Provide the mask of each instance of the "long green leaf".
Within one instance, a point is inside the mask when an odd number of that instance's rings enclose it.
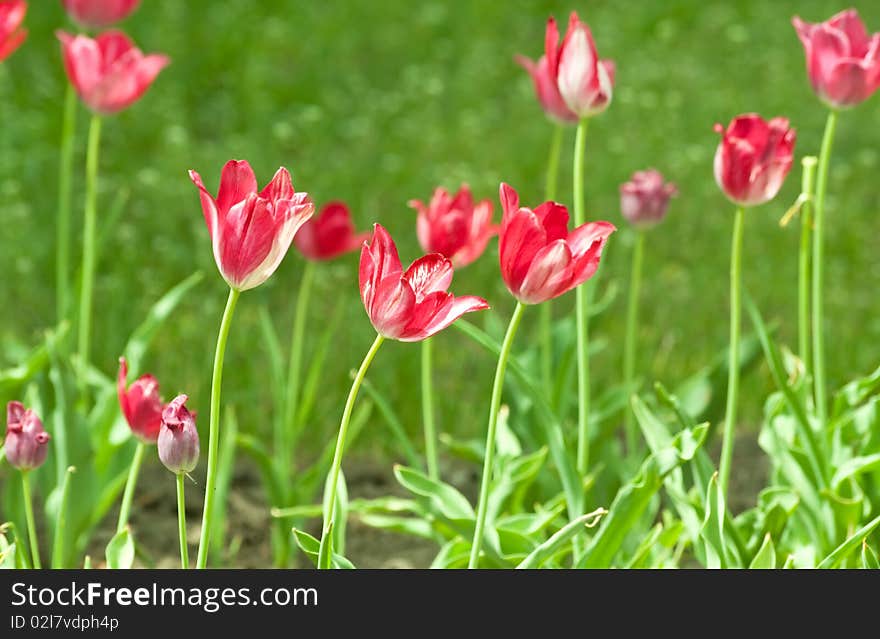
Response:
[[[877,555],[869,545],[868,547],[867,541],[863,539],[861,557],[862,568],[867,569],[873,569],[875,570],[880,569],[880,562],[878,559]]]
[[[767,533],[760,548],[753,559],[749,567],[751,569],[776,569],[776,555],[775,548],[771,536]]]
[[[319,557],[320,541],[304,531],[294,528],[292,531],[295,540],[299,548],[317,565]],[[344,569],[353,569],[356,567],[348,559],[337,554],[333,554],[333,567]]]
[[[130,529],[126,528],[119,532],[111,539],[106,548],[106,555],[107,567],[111,569],[128,569],[132,567],[135,555],[134,541]]]
[[[558,552],[575,536],[591,523],[597,522],[600,517],[608,512],[603,509],[586,514],[568,523],[544,542],[539,545],[518,565],[516,569],[531,569],[538,568],[548,559]]]
[[[878,516],[856,532],[819,563],[818,569],[828,569],[837,568],[863,541],[868,536],[880,525],[880,516]]]
[[[53,549],[51,561],[51,565],[53,569],[65,568],[66,558],[65,553],[67,541],[67,528],[70,493],[70,485],[75,468],[71,466],[66,469],[60,495],[60,503],[58,507],[54,536]]]
[[[428,498],[437,511],[449,519],[473,519],[475,514],[470,503],[458,490],[446,483],[432,479],[417,470],[397,465],[393,470],[396,479],[403,487],[418,495]]]

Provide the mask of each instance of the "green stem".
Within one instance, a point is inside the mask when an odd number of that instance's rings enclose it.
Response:
[[[117,526],[117,533],[123,531],[128,524],[133,497],[145,451],[147,445],[143,441],[138,441],[137,447],[131,464],[121,504]]]
[[[184,487],[185,476],[184,472],[176,474],[177,490],[177,498],[178,520],[181,560],[181,567],[185,569],[189,568],[186,528],[185,499],[185,485]]]
[[[589,333],[588,328],[588,293],[586,285],[576,288],[576,322],[577,344],[578,386],[578,423],[577,470],[582,476],[586,474],[589,464],[589,439],[588,424],[590,404],[590,376],[588,350]],[[588,119],[584,118],[579,123],[576,136],[574,156],[574,227],[581,226],[585,222],[584,185],[584,156],[588,123]]]
[[[627,314],[624,361],[624,384],[630,393],[637,392],[632,387],[634,382],[637,347],[637,326],[642,267],[645,238],[645,232],[638,230],[632,256],[631,277]],[[625,429],[627,449],[627,453],[631,455],[635,452],[638,440],[633,411],[628,402],[625,414]]]
[[[468,566],[469,570],[478,566],[486,521],[492,471],[493,467],[497,424],[507,363],[510,356],[513,340],[522,317],[525,307],[522,303],[518,302],[515,308],[506,332],[497,363],[491,398],[489,418],[478,506],[476,517],[475,531]]]
[[[196,568],[202,569],[206,568],[210,539],[210,526],[213,519],[217,479],[217,475],[222,377],[224,357],[233,315],[239,297],[241,292],[231,287],[219,330],[215,353],[211,389],[211,400],[209,424],[209,442],[207,472],[203,513]]]
[[[32,499],[29,477],[29,471],[22,471],[21,473],[24,502],[32,559],[33,568],[38,569],[42,568],[39,552],[39,548],[33,510]]]
[[[819,158],[815,205],[814,209],[815,221],[813,240],[813,271],[812,287],[814,388],[817,413],[822,427],[825,426],[827,415],[826,386],[824,348],[823,280],[824,274],[824,247],[825,201],[829,165],[837,119],[837,112],[833,110],[828,115]]]
[[[67,83],[63,115],[60,151],[57,216],[56,271],[56,313],[58,322],[65,318],[70,306],[70,285],[69,280],[70,262],[71,199],[74,142],[77,108],[77,97],[72,84]]]
[[[324,556],[329,558],[331,553],[323,551],[326,544],[330,543],[330,534],[334,516],[339,475],[341,468],[342,458],[345,448],[345,442],[353,408],[358,392],[368,369],[385,338],[378,334],[364,358],[354,379],[347,398],[342,417],[330,473],[329,493],[324,511],[324,520],[322,529],[321,546],[322,552],[319,552],[319,557]],[[324,568],[329,567],[318,564],[318,568]]]
[[[89,133],[86,163],[86,191],[83,237],[82,278],[80,296],[78,335],[78,351],[80,370],[79,380],[81,389],[85,388],[85,377],[89,361],[93,290],[96,262],[95,257],[97,183],[100,135],[102,119],[97,114],[92,117]]]
[[[810,247],[813,220],[812,215],[812,201],[817,163],[817,159],[811,155],[802,159],[803,172],[802,177],[802,195],[804,199],[801,208],[801,232],[799,256],[798,307],[798,325],[799,355],[808,374],[811,366],[810,347],[810,268],[811,264]]]
[[[423,415],[423,424],[425,443],[425,453],[428,476],[435,480],[439,479],[439,469],[436,442],[436,433],[434,421],[432,372],[432,338],[422,340],[421,375],[422,405]]]
[[[727,498],[735,436],[740,372],[739,346],[741,325],[741,296],[742,253],[744,218],[744,207],[738,207],[736,212],[732,242],[730,273],[730,341],[728,359],[729,368],[726,412],[719,475],[719,485],[723,495]]]
[[[539,313],[541,344],[541,371],[547,393],[552,392],[553,366],[552,313],[552,305],[549,301],[540,305]],[[556,200],[559,166],[563,136],[563,127],[560,123],[554,127],[547,167],[544,201]]]

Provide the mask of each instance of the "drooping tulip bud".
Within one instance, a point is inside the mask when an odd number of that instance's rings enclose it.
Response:
[[[84,28],[102,28],[123,20],[139,6],[141,0],[62,0],[62,4],[73,21]]]
[[[46,460],[50,435],[46,432],[40,419],[31,409],[26,409],[20,401],[10,401],[7,406],[7,426],[4,447],[5,456],[11,465],[20,470],[27,471],[40,467]]]
[[[186,408],[185,404],[188,399],[188,395],[182,394],[174,398],[164,409],[162,415],[162,425],[157,444],[159,457],[162,463],[171,471],[178,474],[190,473],[197,465],[200,451],[198,434],[195,421],[195,415]]]
[[[128,369],[125,358],[120,358],[120,364],[117,382],[118,397],[121,409],[134,435],[145,443],[151,444],[156,442],[160,430],[163,405],[159,392],[158,381],[152,375],[146,374],[140,377],[126,389],[126,381]]]
[[[645,229],[652,227],[661,222],[666,215],[670,198],[677,194],[677,188],[671,183],[664,183],[663,175],[658,170],[651,169],[644,171],[638,171],[634,173],[631,179],[620,187],[621,201],[621,211],[624,218],[636,228]]]

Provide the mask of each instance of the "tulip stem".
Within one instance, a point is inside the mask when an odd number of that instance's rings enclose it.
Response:
[[[811,264],[810,245],[813,220],[812,215],[812,198],[814,191],[817,160],[813,155],[802,158],[803,171],[802,176],[802,195],[804,199],[801,208],[801,233],[799,257],[798,308],[798,322],[799,354],[806,372],[809,373],[811,367],[810,348],[810,270]]]
[[[737,207],[732,242],[730,272],[730,340],[728,358],[728,383],[726,412],[719,472],[719,486],[723,496],[727,497],[736,429],[736,419],[739,389],[740,366],[739,347],[741,324],[741,293],[742,253],[744,218],[744,207]]]
[[[39,552],[39,548],[32,502],[32,495],[29,478],[29,471],[23,470],[21,474],[25,512],[32,558],[32,563],[34,569],[42,569]]]
[[[812,287],[814,387],[816,407],[821,426],[824,428],[827,416],[826,387],[824,347],[823,281],[824,271],[824,247],[825,201],[829,165],[837,119],[837,112],[831,109],[827,119],[819,159],[814,212],[815,216],[815,225],[813,237],[813,272]]]
[[[553,367],[552,308],[551,302],[547,301],[540,305],[539,317],[540,323],[541,347],[541,372],[547,393],[552,392]],[[545,190],[545,201],[555,200],[557,191],[559,167],[563,135],[563,125],[556,124],[553,133],[547,167]]]
[[[422,403],[426,464],[428,476],[435,480],[439,479],[439,468],[436,441],[436,433],[434,420],[433,397],[432,364],[432,339],[428,338],[422,341],[421,374]]]
[[[186,477],[185,473],[176,473],[177,493],[178,525],[179,531],[181,562],[181,568],[186,569],[189,567],[187,542],[186,525],[185,500],[185,489],[184,482]]]
[[[497,425],[500,408],[506,368],[511,351],[513,340],[521,320],[525,307],[522,303],[518,302],[515,308],[506,332],[497,363],[491,398],[487,435],[478,506],[476,517],[475,531],[470,553],[468,568],[472,569],[478,566],[487,515],[491,478],[493,466]]]
[[[348,429],[354,404],[360,387],[368,369],[385,338],[378,334],[364,358],[355,376],[347,398],[342,417],[330,473],[329,494],[325,501],[324,516],[320,546],[319,558],[324,557],[329,562],[333,553],[326,552],[326,544],[332,543],[330,533],[334,518],[338,482]],[[318,569],[329,568],[331,565],[323,565],[319,562]]]
[[[645,238],[645,232],[638,229],[632,255],[631,276],[627,314],[624,359],[624,383],[628,393],[636,394],[637,390],[633,388],[637,348],[637,326],[642,267]],[[637,445],[637,431],[631,405],[628,401],[625,416],[626,451],[630,455],[634,455]]]
[[[74,142],[77,108],[77,97],[72,84],[67,83],[63,115],[60,149],[60,164],[58,191],[56,241],[56,311],[58,323],[65,318],[70,306],[70,285],[69,281],[70,261],[71,207],[71,194]]]
[[[143,459],[146,447],[145,443],[139,440],[131,463],[127,480],[123,495],[117,526],[117,533],[122,532],[128,524],[134,493]]]
[[[200,569],[206,568],[210,539],[210,525],[214,518],[213,513],[216,493],[219,439],[219,430],[223,363],[232,319],[237,302],[241,292],[231,287],[221,322],[216,345],[212,377],[209,428],[209,442],[206,483],[203,513],[196,567]]]
[[[588,300],[588,289],[584,286],[579,286],[576,290],[576,313],[578,392],[578,423],[577,470],[582,476],[586,474],[589,464],[589,437],[588,426],[590,403],[590,376],[588,350],[589,329]],[[574,198],[574,224],[577,228],[585,222],[584,183],[584,159],[588,121],[587,117],[579,121],[576,136],[574,158],[573,194]]]
[[[102,119],[97,114],[92,117],[89,133],[86,162],[86,191],[83,236],[82,277],[80,296],[78,335],[78,351],[80,371],[79,380],[81,389],[84,393],[86,385],[86,376],[89,363],[89,359],[93,290],[96,264],[96,210],[99,148]]]

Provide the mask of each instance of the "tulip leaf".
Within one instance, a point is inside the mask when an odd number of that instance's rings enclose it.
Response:
[[[320,541],[304,531],[294,528],[292,532],[297,545],[317,566],[319,557],[320,547]],[[355,567],[350,560],[340,555],[334,553],[332,559],[332,567],[343,569],[354,569]]]
[[[70,330],[70,322],[64,321],[54,329],[46,332],[42,343],[27,354],[18,358],[21,362],[16,366],[0,371],[0,395],[11,394],[28,382],[48,365],[50,360],[49,353],[53,350],[58,350],[60,344],[67,336]]]
[[[66,469],[62,485],[60,491],[60,502],[57,509],[51,565],[53,569],[65,568],[66,559],[66,549],[69,513],[70,487],[72,476],[76,469],[71,466]]]
[[[878,562],[878,557],[872,548],[868,545],[866,540],[863,540],[862,545],[861,558],[862,568],[867,569],[880,569],[880,562]]]
[[[594,512],[586,514],[570,522],[564,526],[537,547],[517,565],[516,569],[531,569],[538,568],[548,559],[558,552],[575,536],[584,529],[586,525],[597,520],[601,513]]]
[[[769,533],[765,536],[762,544],[749,566],[750,569],[776,569],[776,553],[774,544]]]
[[[843,483],[849,479],[866,472],[871,472],[880,469],[880,453],[870,455],[855,457],[847,460],[838,466],[832,478],[831,483],[832,490],[838,491]]]
[[[133,565],[135,554],[134,540],[130,530],[127,526],[126,528],[115,534],[108,544],[105,551],[106,555],[107,567],[111,569],[130,569]]]
[[[439,552],[434,559],[430,567],[432,569],[443,569],[466,568],[468,564],[471,543],[460,537],[455,537],[442,546]]]
[[[880,524],[880,515],[858,530],[817,565],[818,569],[828,569],[837,568],[857,548],[862,544],[863,540],[873,532]]]
[[[446,483],[433,479],[414,469],[396,465],[393,470],[396,479],[403,487],[413,493],[427,498],[440,514],[451,520],[466,520],[475,518],[475,514],[470,503],[458,490]]]
[[[730,565],[725,538],[725,516],[726,509],[725,498],[716,473],[711,479],[707,490],[705,514],[700,534],[704,542],[706,561],[707,568],[726,568]]]
[[[437,538],[430,521],[421,518],[411,517],[405,517],[372,513],[358,515],[358,519],[364,524],[373,528],[391,531],[408,535],[433,540]]]

